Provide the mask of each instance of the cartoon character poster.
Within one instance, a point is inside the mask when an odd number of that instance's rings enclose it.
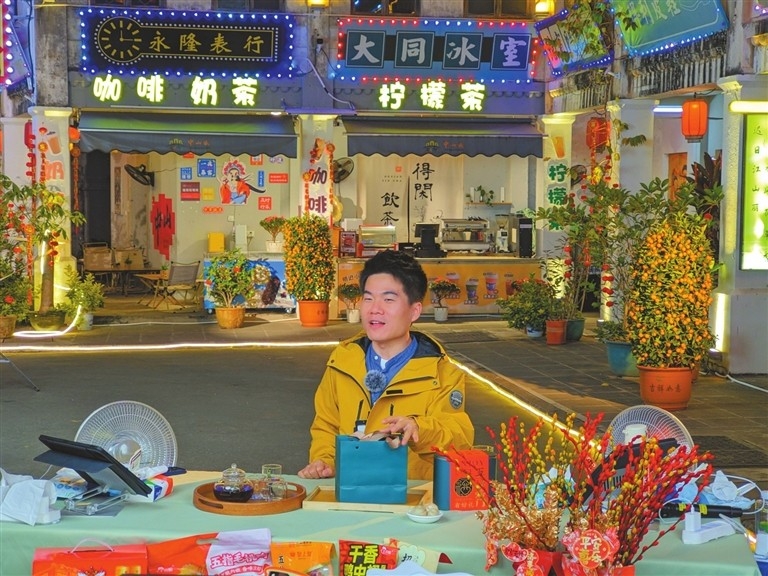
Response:
[[[250,175],[246,173],[245,167],[238,159],[234,158],[224,164],[220,181],[220,195],[222,204],[245,205],[252,191],[261,194],[267,190],[259,189],[247,182]]]

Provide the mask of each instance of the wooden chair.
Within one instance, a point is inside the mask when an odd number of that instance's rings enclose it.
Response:
[[[184,301],[188,300],[188,294],[197,294],[197,279],[200,261],[192,263],[171,263],[168,273],[167,279],[163,279],[156,285],[156,294],[152,301],[156,301],[153,307],[158,308],[161,303],[165,301],[167,309],[170,309],[170,303],[180,306],[185,305],[176,296],[177,293],[185,293]]]

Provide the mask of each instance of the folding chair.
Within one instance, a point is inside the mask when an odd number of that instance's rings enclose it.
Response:
[[[168,310],[170,308],[170,304],[173,303],[179,306],[185,305],[176,297],[176,293],[183,292],[185,296],[184,300],[187,300],[188,293],[196,294],[197,288],[197,279],[200,261],[192,263],[171,263],[169,270],[167,279],[158,284],[156,295],[156,302],[153,307],[158,308],[161,303],[165,302]]]

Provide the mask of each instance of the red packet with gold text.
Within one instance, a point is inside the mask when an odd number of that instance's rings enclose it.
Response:
[[[397,547],[356,541],[339,540],[339,576],[344,576],[352,574],[356,576],[364,576],[368,570],[374,568],[385,569],[392,569],[396,567],[398,562],[398,552]]]

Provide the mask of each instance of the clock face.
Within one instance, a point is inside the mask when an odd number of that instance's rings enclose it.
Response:
[[[96,39],[98,47],[107,58],[119,63],[126,63],[135,59],[141,52],[141,45],[142,41],[139,23],[130,18],[120,17],[106,19],[98,28],[96,32]]]

